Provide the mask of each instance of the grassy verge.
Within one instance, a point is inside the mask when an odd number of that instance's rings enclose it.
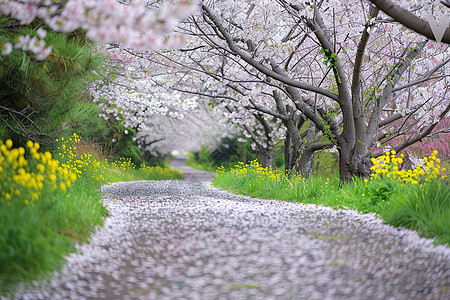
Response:
[[[275,199],[313,204],[322,204],[330,207],[355,209],[364,213],[373,212],[381,216],[386,223],[416,230],[420,235],[435,239],[435,244],[445,244],[450,245],[450,187],[444,181],[445,176],[440,175],[441,171],[446,171],[440,168],[436,153],[425,159],[425,164],[412,170],[399,170],[402,160],[393,153],[389,153],[374,161],[372,178],[363,180],[355,178],[353,182],[340,186],[338,177],[322,177],[315,175],[306,180],[297,176],[288,178],[280,172],[261,167],[256,161],[246,164],[240,163],[227,172],[224,168],[219,168],[213,182],[214,186],[239,194],[266,199]]]
[[[145,166],[138,169],[127,160],[121,160],[111,163],[96,160],[89,154],[75,155],[73,151],[79,138],[75,135],[62,142],[57,152],[53,155],[48,152],[40,152],[38,143],[28,142],[27,147],[14,148],[11,141],[0,142],[0,295],[11,296],[18,284],[40,279],[58,269],[64,264],[66,254],[76,251],[73,241],[85,242],[96,227],[103,225],[103,219],[108,213],[101,200],[100,187],[104,184],[117,181],[169,179],[182,178],[182,173],[176,170]]]
[[[216,172],[214,171],[218,168],[212,164],[214,163],[209,163],[207,164],[198,162],[194,157],[193,153],[188,153],[188,158],[186,161],[186,165],[194,169],[205,171]]]

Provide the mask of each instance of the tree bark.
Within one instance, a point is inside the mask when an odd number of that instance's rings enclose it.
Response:
[[[313,172],[314,164],[314,152],[309,148],[305,148],[302,152],[299,159],[298,167],[298,171],[302,177],[307,179],[311,174]]]
[[[288,174],[289,170],[291,154],[291,140],[289,134],[286,134],[286,136],[284,142],[284,149],[285,167],[285,174]]]
[[[273,166],[273,156],[270,150],[261,147],[259,148],[260,156],[260,163],[264,168]]]
[[[426,21],[418,17],[409,11],[398,6],[392,1],[388,0],[369,0],[374,4],[381,10],[388,15],[393,18],[398,22],[409,28],[414,31],[432,40],[436,40],[435,35],[428,21]],[[441,42],[445,43],[450,44],[450,27],[448,27],[445,32],[442,38]]]

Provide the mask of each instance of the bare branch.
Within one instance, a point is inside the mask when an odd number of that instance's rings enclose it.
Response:
[[[429,39],[436,40],[436,38],[431,28],[430,24],[426,21],[418,17],[407,10],[400,7],[390,0],[369,0],[374,4],[381,10],[388,15],[393,18],[400,23],[414,31],[422,35],[423,35]],[[441,41],[445,43],[450,44],[450,27],[447,28]]]

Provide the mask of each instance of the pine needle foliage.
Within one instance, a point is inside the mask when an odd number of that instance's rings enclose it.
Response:
[[[46,44],[52,46],[52,54],[42,61],[38,61],[29,53],[20,49],[15,49],[8,55],[0,56],[0,126],[4,127],[4,134],[11,138],[18,144],[22,144],[29,139],[45,144],[52,142],[61,130],[70,123],[70,112],[77,104],[88,81],[93,78],[93,71],[98,70],[103,63],[103,57],[93,51],[93,46],[81,30],[71,34],[55,32],[45,27],[42,22],[38,20],[29,25],[25,26],[18,24],[4,16],[0,16],[0,42],[13,42],[20,35],[36,36],[38,28],[42,27],[47,29]]]

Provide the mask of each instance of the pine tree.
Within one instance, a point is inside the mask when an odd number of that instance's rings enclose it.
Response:
[[[102,56],[95,52],[93,45],[81,30],[68,34],[55,32],[45,27],[44,23],[39,20],[35,20],[29,25],[22,26],[16,21],[7,17],[0,15],[0,44],[8,42],[17,43],[17,41],[10,41],[18,34],[24,36],[37,36],[37,29],[44,28],[47,32],[45,39],[46,43],[53,45],[52,53],[42,61],[37,60],[32,52],[14,48],[9,55],[0,56],[0,139],[12,138],[16,144],[23,144],[28,139],[44,144],[51,143],[56,137],[71,121],[71,112],[78,104],[83,95],[87,83],[94,75],[93,71],[97,70],[103,62]]]

